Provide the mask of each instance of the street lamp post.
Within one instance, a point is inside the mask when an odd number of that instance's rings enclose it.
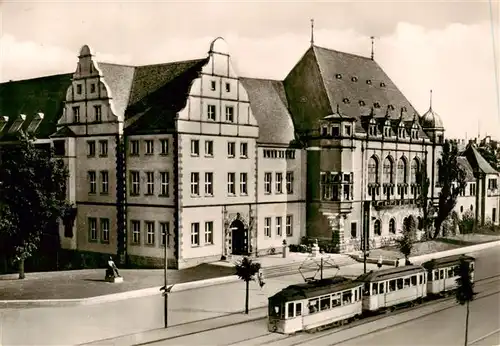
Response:
[[[170,291],[168,287],[168,271],[167,273],[168,267],[168,256],[169,232],[166,232],[165,236],[164,245],[164,287],[160,289],[163,290],[164,302],[164,328],[168,328],[168,295]]]

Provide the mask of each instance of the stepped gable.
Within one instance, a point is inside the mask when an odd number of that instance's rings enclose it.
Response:
[[[281,81],[274,80],[249,78],[241,77],[239,79],[247,93],[249,98],[251,110],[257,121],[259,126],[259,134],[258,143],[265,144],[276,144],[289,145],[295,136],[294,126],[291,115],[288,110],[288,104],[283,84]]]
[[[356,128],[357,132],[366,132],[361,125],[361,118],[372,113],[375,118],[385,118],[388,108],[390,119],[399,119],[401,116],[403,121],[412,121],[417,111],[378,64],[372,59],[365,57],[316,46],[311,46],[287,77],[284,82],[292,114],[298,131],[310,131],[312,126],[316,126],[316,121],[334,112],[338,104],[343,114],[357,119]],[[301,105],[309,102],[314,109],[307,111],[307,106]],[[298,85],[302,79],[302,85]]]
[[[17,134],[8,132],[16,119],[22,114],[27,116],[20,129],[25,133],[33,120],[38,117],[37,113],[43,113],[43,118],[34,133],[37,138],[48,138],[50,134],[56,131],[56,124],[63,112],[66,93],[67,88],[71,85],[72,74],[62,74],[17,81],[13,81],[0,84],[0,117],[8,117],[7,123],[0,132],[0,140],[8,140]]]

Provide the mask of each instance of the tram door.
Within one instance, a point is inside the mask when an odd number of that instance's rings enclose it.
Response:
[[[386,286],[386,282],[379,282],[378,285],[378,300],[377,298],[379,308],[382,307],[386,306],[386,291],[387,293]]]

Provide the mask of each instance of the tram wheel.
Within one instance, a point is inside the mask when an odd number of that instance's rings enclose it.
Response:
[[[392,312],[396,311],[396,307],[394,306],[393,305],[390,309],[390,312]]]

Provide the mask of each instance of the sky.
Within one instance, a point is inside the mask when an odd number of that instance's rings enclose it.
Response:
[[[331,2],[317,1],[185,1],[180,2],[164,1],[16,1],[0,0],[0,81],[27,79],[44,75],[74,72],[78,53],[82,45],[87,44],[92,48],[97,60],[132,65],[140,65],[206,57],[211,40],[221,35],[228,44],[234,68],[240,76],[278,79],[283,80],[310,45],[310,19],[314,19],[315,45],[370,57],[371,47],[370,35],[375,37],[375,59],[421,114],[428,110],[431,88],[433,92],[432,108],[443,120],[448,138],[460,138],[490,135],[500,140],[500,97],[498,85],[500,58],[500,0],[442,1],[365,1]]]

